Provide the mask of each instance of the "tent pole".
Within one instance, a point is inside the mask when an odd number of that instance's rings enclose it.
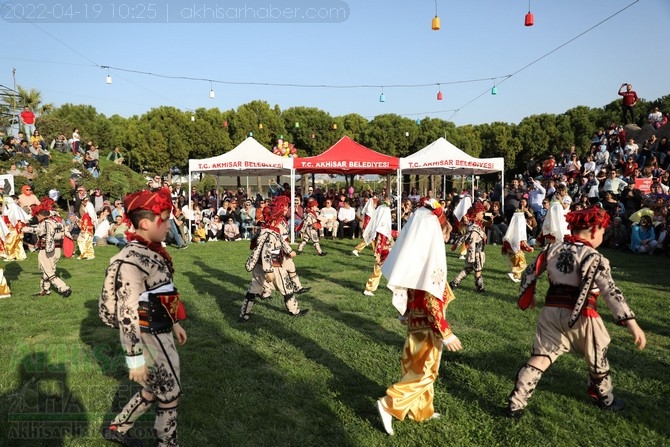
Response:
[[[475,197],[475,179],[474,170],[473,173],[471,177],[471,187],[472,191],[471,196],[474,203]]]
[[[501,205],[500,209],[503,210],[504,210],[504,206],[505,190],[504,184],[505,186],[504,175],[504,168],[501,172],[501,195],[500,202],[501,200]]]
[[[192,177],[190,169],[190,166],[189,167],[188,186],[188,190],[187,195],[188,193],[189,225],[188,230],[189,242],[192,242],[192,224],[193,226],[192,219],[193,215],[191,203],[192,199],[191,191],[192,189]],[[190,165],[190,161],[189,160],[189,165]]]
[[[401,203],[402,199],[401,186],[401,170],[400,167],[397,171],[396,188],[396,212],[397,228],[398,234],[401,230],[401,218],[402,212]]]
[[[295,243],[295,170],[291,168],[290,173],[290,178],[291,190],[290,194],[291,198],[291,204],[290,211],[291,209],[290,226],[290,235],[291,240],[290,243],[293,244]]]

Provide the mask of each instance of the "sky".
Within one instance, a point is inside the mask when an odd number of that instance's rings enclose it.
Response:
[[[428,116],[452,121],[458,125],[500,122],[518,123],[526,116],[542,113],[560,113],[577,106],[601,107],[618,98],[617,92],[622,83],[631,83],[639,96],[650,101],[670,93],[667,77],[670,67],[664,33],[670,18],[670,0],[593,0],[529,1],[536,25],[525,28],[523,19],[529,8],[528,1],[510,0],[449,1],[313,0],[168,0],[157,3],[109,0],[0,0],[0,29],[5,38],[0,57],[0,84],[13,87],[12,69],[16,68],[16,84],[41,91],[46,104],[89,104],[105,115],[138,116],[158,106],[172,106],[186,111],[200,108],[230,110],[258,98],[283,109],[295,106],[316,107],[338,117],[353,112],[369,118],[391,112],[414,119]],[[436,6],[442,24],[439,31],[430,30]],[[300,87],[246,84],[322,85],[331,87]],[[221,15],[219,19],[203,19],[206,13]],[[305,16],[317,14],[327,17],[313,20]],[[268,10],[274,17],[263,20]],[[435,99],[439,89],[444,100]],[[383,89],[385,103],[378,100]],[[113,83],[105,83],[108,72]],[[163,76],[200,79],[171,79]],[[347,89],[342,86],[371,86]],[[496,84],[497,95],[490,94]]]

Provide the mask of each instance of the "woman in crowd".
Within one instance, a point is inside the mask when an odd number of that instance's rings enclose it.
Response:
[[[652,216],[644,215],[640,217],[639,224],[633,224],[631,231],[631,237],[630,248],[633,253],[638,254],[653,254],[658,244],[653,226],[652,225]]]

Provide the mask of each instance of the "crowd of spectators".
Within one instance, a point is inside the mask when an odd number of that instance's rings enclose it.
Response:
[[[541,235],[542,223],[552,200],[567,196],[571,209],[578,209],[598,203],[611,215],[613,223],[605,236],[604,246],[625,249],[637,253],[668,253],[667,233],[670,179],[670,147],[667,136],[653,133],[641,143],[627,135],[624,127],[612,122],[609,128],[595,131],[589,148],[578,149],[574,146],[551,155],[540,161],[531,156],[522,170],[503,186],[499,181],[490,192],[477,190],[475,200],[481,200],[487,209],[489,243],[500,244],[514,210],[521,209],[526,215],[529,242],[534,243]],[[179,181],[172,184],[158,174],[146,184],[150,188],[166,187],[170,189],[175,206],[170,224],[169,241],[181,248],[186,246],[185,241],[204,242],[251,240],[263,224],[263,210],[275,195],[288,194],[289,185],[270,181],[265,196],[261,192],[253,194],[244,189],[200,192],[194,187],[188,192]],[[100,171],[98,147],[90,140],[83,144],[78,129],[74,128],[70,139],[60,134],[48,144],[36,128],[28,140],[23,133],[4,140],[0,158],[7,160],[20,154],[20,159],[10,166],[8,173],[25,177],[30,181],[45,171],[51,160],[51,152],[72,153],[74,166],[70,180],[76,191],[70,209],[71,223],[75,234],[83,196],[88,196],[94,205],[99,225],[95,235],[95,243],[125,244],[125,225],[123,221],[123,203],[119,200],[111,201],[99,190],[87,191],[80,183],[81,166],[97,178]],[[386,191],[354,191],[353,187],[336,189],[314,185],[302,190],[296,187],[293,219],[297,228],[303,221],[307,199],[314,198],[319,205],[320,236],[328,238],[356,238],[362,235],[363,207],[372,196],[387,197]],[[392,200],[394,223],[398,215],[402,224],[406,223],[421,199],[419,192],[414,188],[402,192],[400,210],[395,209],[396,200]],[[443,197],[437,197],[450,214],[464,195],[455,190]],[[655,108],[647,119],[655,131],[664,126],[663,115]],[[124,157],[119,148],[114,148],[106,158],[117,163],[123,163]],[[458,221],[451,224],[457,228]]]

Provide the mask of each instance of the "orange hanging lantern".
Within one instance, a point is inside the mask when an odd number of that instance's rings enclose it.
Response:
[[[438,16],[437,4],[437,0],[435,0],[435,16],[432,20],[432,22],[431,26],[432,30],[439,30],[441,26],[440,19]]]

